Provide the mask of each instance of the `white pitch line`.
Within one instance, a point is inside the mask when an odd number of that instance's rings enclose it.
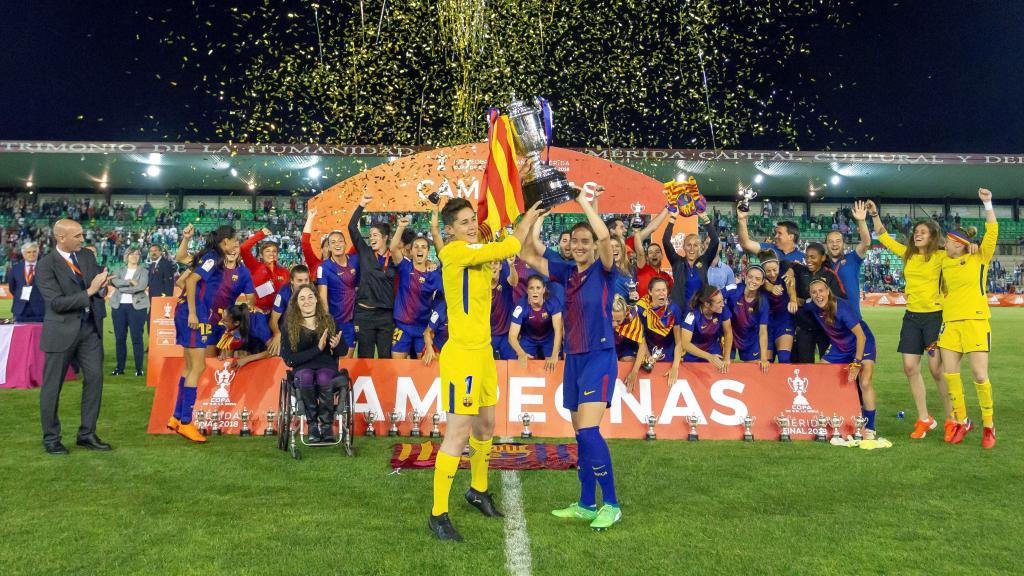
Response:
[[[510,574],[514,576],[530,576],[532,572],[532,561],[529,538],[525,518],[521,484],[518,471],[504,469],[501,473],[502,483],[502,500],[506,514],[504,523],[505,541],[506,567]],[[501,442],[509,442],[511,438],[502,438]]]

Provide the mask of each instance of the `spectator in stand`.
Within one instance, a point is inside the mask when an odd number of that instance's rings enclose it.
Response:
[[[720,246],[717,254],[707,272],[707,282],[713,286],[723,290],[728,286],[736,283],[736,275],[732,267],[722,260],[721,255],[724,249]]]

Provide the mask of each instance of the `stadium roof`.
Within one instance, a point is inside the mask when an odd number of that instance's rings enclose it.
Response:
[[[350,146],[299,144],[184,144],[124,142],[64,142],[0,141],[0,189],[63,189],[99,189],[104,182],[110,190],[157,191],[173,190],[218,191],[319,191],[373,166],[428,149],[419,147],[370,145]],[[576,149],[619,163],[665,182],[682,173],[696,176],[703,193],[710,197],[735,196],[738,186],[752,186],[764,197],[801,197],[814,188],[819,198],[892,197],[924,199],[973,198],[979,185],[996,190],[1001,198],[1024,198],[1024,154],[941,154],[786,151],[625,149]]]

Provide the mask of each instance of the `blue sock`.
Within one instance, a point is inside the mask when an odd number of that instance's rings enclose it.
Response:
[[[584,446],[587,461],[602,491],[603,501],[606,505],[619,506],[615,491],[614,478],[609,448],[598,427],[594,427],[579,429],[578,434],[581,442]]]
[[[177,396],[173,416],[176,420],[177,418],[180,422],[182,409],[181,411],[183,397],[183,392],[185,381],[185,377],[183,376],[179,378],[177,392]]]
[[[875,430],[875,422],[876,410],[870,410],[862,409],[862,414],[867,420],[865,427],[868,429]]]
[[[787,350],[780,350],[776,352],[777,363],[791,363],[791,351]]]
[[[576,434],[578,458],[578,476],[581,486],[581,492],[579,502],[581,506],[590,509],[596,508],[596,479],[591,468],[585,452],[584,444],[579,433]]]
[[[184,424],[190,424],[193,418],[193,410],[198,388],[184,386],[182,394],[183,398],[182,402],[180,423]]]

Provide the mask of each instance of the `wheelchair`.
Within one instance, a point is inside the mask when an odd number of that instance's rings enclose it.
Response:
[[[309,441],[309,423],[306,414],[305,403],[292,371],[287,372],[280,385],[279,408],[277,418],[278,448],[289,453],[293,459],[299,460],[302,456],[301,447],[327,447],[340,445],[345,455],[351,457],[356,453],[353,445],[354,429],[354,393],[349,374],[345,368],[332,380],[332,405],[330,411],[333,415],[333,427],[337,426],[338,434],[333,442],[313,443]]]

